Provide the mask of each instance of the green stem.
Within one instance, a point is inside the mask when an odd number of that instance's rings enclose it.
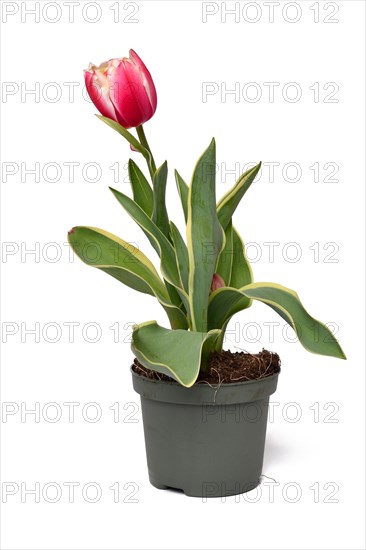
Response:
[[[144,125],[139,125],[141,126],[136,127],[137,133],[140,140],[141,145],[149,152],[149,160],[147,160],[147,162],[151,178],[153,180],[155,172],[156,172],[156,167],[155,162],[144,131],[143,126]]]

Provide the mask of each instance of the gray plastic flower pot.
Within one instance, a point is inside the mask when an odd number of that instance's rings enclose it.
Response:
[[[230,496],[250,491],[258,485],[262,470],[269,403],[269,396],[275,392],[279,373],[266,378],[238,383],[224,384],[217,388],[204,383],[195,384],[192,388],[186,388],[174,382],[152,380],[132,372],[134,390],[140,394],[149,478],[152,485],[160,489],[174,488],[182,490],[186,495],[201,498]]]

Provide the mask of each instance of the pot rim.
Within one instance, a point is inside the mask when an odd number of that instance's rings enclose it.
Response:
[[[200,386],[209,385],[207,382],[203,381],[195,382],[192,386],[188,388],[179,383],[173,379],[168,381],[166,380],[158,380],[149,378],[138,374],[133,370],[133,366],[131,366],[130,371],[134,377],[142,378],[144,380],[150,383],[165,384],[174,386],[181,387],[187,390],[191,390],[196,387]],[[281,366],[278,372],[274,373],[270,375],[250,380],[246,380],[238,382],[223,383],[215,385],[211,383],[211,386],[215,389],[222,387],[231,387],[247,385],[254,383],[260,382],[269,379],[273,379],[274,377],[278,377],[281,372]]]
[[[133,386],[136,392],[143,398],[169,403],[191,405],[224,405],[244,403],[248,403],[261,400],[266,399],[276,391],[278,379],[280,371],[271,375],[253,380],[239,382],[218,384],[214,386],[207,383],[201,383],[195,384],[189,388],[183,386],[176,381],[154,380],[140,375],[134,372],[132,366],[130,368],[132,375]]]

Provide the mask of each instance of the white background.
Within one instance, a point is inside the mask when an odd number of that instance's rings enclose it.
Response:
[[[279,3],[271,20],[268,2],[236,2],[237,14],[225,16],[225,9],[234,8],[236,3],[144,1],[130,4],[105,1],[92,4],[83,0],[74,5],[74,22],[69,21],[70,8],[63,2],[2,2],[3,148],[2,222],[3,316],[2,397],[7,414],[2,416],[2,490],[14,490],[3,505],[1,541],[3,549],[222,549],[361,549],[363,543],[364,395],[363,253],[364,249],[364,1]],[[83,98],[83,70],[90,63],[126,55],[132,46],[151,70],[158,92],[158,112],[144,127],[158,163],[169,160],[170,174],[168,197],[171,218],[182,227],[183,220],[172,174],[175,166],[188,181],[197,158],[214,135],[217,141],[218,197],[234,183],[235,175],[224,172],[253,162],[276,163],[272,182],[267,163],[234,218],[248,246],[256,281],[274,281],[296,289],[309,313],[336,328],[348,362],[309,354],[297,343],[287,342],[293,335],[270,309],[260,303],[236,316],[229,327],[227,348],[257,351],[265,347],[281,354],[283,368],[269,424],[262,487],[244,496],[205,502],[178,493],[155,490],[148,481],[138,396],[133,392],[129,369],[132,359],[128,341],[132,323],[154,319],[167,326],[164,312],[155,300],[133,292],[114,280],[70,257],[66,244],[66,230],[75,225],[97,225],[135,243],[155,261],[147,241],[108,191],[108,184],[126,191],[126,163],[131,152],[124,140],[94,117],[95,107]],[[70,502],[67,483],[76,482],[74,502]],[[25,492],[39,484],[41,500]],[[75,402],[75,420],[70,423],[68,403]],[[205,98],[201,93],[207,84],[216,93]],[[77,323],[72,343],[67,323]],[[79,163],[70,182],[69,162]],[[26,9],[40,9],[39,23]],[[40,419],[24,411],[40,407]],[[277,481],[272,499],[268,477]],[[119,162],[119,182],[110,167]],[[225,89],[238,89],[239,97],[225,94]],[[37,162],[40,176],[27,173]],[[278,83],[270,99],[268,83]],[[120,488],[118,503],[111,486]],[[99,421],[90,421],[98,410],[102,415]],[[98,163],[100,174],[87,163]],[[92,502],[98,488],[100,500]],[[33,327],[40,336],[26,332]],[[142,168],[142,159],[132,153]]]

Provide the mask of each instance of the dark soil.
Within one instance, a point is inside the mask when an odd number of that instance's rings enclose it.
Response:
[[[205,372],[200,372],[196,383],[200,383],[206,382],[212,385],[226,383],[234,383],[267,377],[279,372],[281,363],[278,354],[263,349],[259,354],[253,354],[242,352],[235,352],[227,351],[215,352],[210,355],[207,368]],[[170,377],[152,370],[146,368],[135,358],[132,368],[138,374],[154,380],[158,380],[173,381]]]

